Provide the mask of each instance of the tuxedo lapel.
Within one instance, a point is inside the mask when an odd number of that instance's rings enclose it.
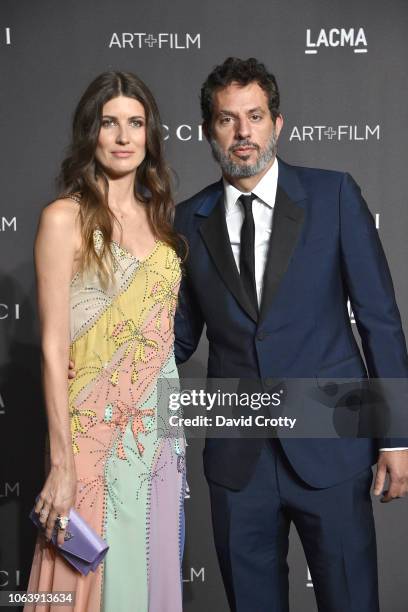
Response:
[[[201,224],[199,230],[214,263],[222,279],[227,287],[247,314],[256,322],[258,318],[257,313],[246,294],[242,286],[239,274],[234,258],[230,242],[226,223],[224,206],[223,201],[223,193],[221,193],[211,211],[207,217]]]
[[[263,321],[271,305],[279,287],[281,281],[287,269],[291,257],[299,237],[303,222],[304,216],[304,209],[296,205],[290,198],[282,187],[278,184],[272,224],[272,229],[264,275],[262,296],[260,314],[260,322]]]

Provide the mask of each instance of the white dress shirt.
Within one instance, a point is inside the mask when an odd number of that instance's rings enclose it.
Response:
[[[255,196],[252,206],[255,228],[255,279],[258,301],[260,305],[262,296],[263,280],[272,226],[272,220],[278,181],[278,162],[276,158],[271,167],[258,183],[252,192]],[[241,230],[244,219],[244,213],[242,205],[237,199],[242,195],[249,195],[240,191],[224,179],[224,197],[227,228],[235,261],[239,272],[240,244],[240,238]]]
[[[243,193],[224,179],[224,200],[227,228],[235,262],[239,272],[240,266],[240,237],[244,216],[243,206],[238,200],[240,196],[253,194],[257,197],[253,201],[252,208],[255,227],[255,279],[258,302],[260,306],[262,295],[264,274],[272,227],[273,213],[276,197],[279,168],[278,161],[276,157],[271,167],[261,179],[250,193]],[[378,449],[387,451],[394,450],[406,450],[405,446],[396,448],[384,448]]]

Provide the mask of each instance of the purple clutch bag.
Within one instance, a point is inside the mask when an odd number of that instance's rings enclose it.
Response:
[[[69,516],[70,521],[67,526],[64,545],[60,546],[56,546],[57,534],[55,530],[51,539],[56,548],[66,560],[82,574],[87,575],[91,570],[94,571],[105,556],[109,547],[106,543],[84,520],[72,507]],[[39,516],[33,509],[29,515],[34,524],[39,528],[43,529]]]

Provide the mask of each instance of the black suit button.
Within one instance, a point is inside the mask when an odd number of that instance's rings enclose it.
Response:
[[[265,339],[266,335],[264,331],[259,331],[256,336],[257,340],[259,341],[263,341]]]
[[[275,384],[275,379],[271,377],[268,377],[264,379],[264,384],[266,388],[273,386],[274,382]]]

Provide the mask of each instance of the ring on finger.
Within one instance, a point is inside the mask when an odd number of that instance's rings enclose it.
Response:
[[[64,530],[67,528],[69,521],[69,517],[67,516],[58,515],[55,521],[55,524],[58,530]]]

